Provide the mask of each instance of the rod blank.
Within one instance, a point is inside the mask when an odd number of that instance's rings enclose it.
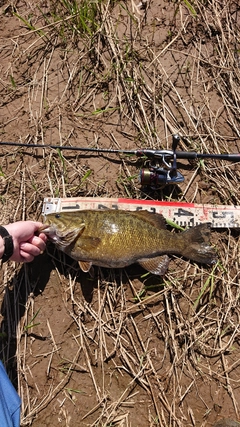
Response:
[[[177,159],[202,159],[207,158],[212,159],[225,160],[235,162],[240,162],[240,153],[231,153],[215,154],[207,153],[187,152],[183,151],[163,150],[144,149],[142,150],[122,150],[114,149],[94,148],[88,147],[66,146],[47,144],[20,143],[16,142],[8,142],[0,141],[0,146],[10,146],[30,148],[54,149],[63,151],[63,150],[101,153],[118,154],[130,154],[135,155],[139,157],[144,156],[151,158],[173,158],[175,153]]]

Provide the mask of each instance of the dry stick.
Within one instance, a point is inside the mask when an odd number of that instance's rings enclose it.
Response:
[[[46,102],[47,85],[47,79],[46,62],[46,58],[45,56],[43,63],[43,70],[42,83],[42,87],[40,103],[39,110],[39,117],[41,121],[44,105],[43,107],[44,101]],[[52,51],[53,53],[53,50]]]
[[[23,188],[24,184],[22,179],[21,182],[20,192],[17,205],[14,211],[13,222],[17,222],[18,212],[22,203],[23,193]],[[19,169],[20,170],[23,163],[21,160],[20,162],[17,169]],[[15,173],[17,172],[16,170]]]
[[[66,198],[65,178],[64,176],[65,174],[65,165],[62,163],[61,166],[61,172],[62,190],[62,197],[65,198]],[[59,124],[58,128],[59,132],[59,137],[60,147],[62,144],[62,120],[60,111],[60,107],[59,109],[59,121],[58,119]],[[61,160],[64,161],[62,155],[61,156]]]
[[[184,393],[180,396],[179,401],[179,405],[182,404],[182,403],[184,399],[191,389],[193,385],[194,385],[196,380],[195,379],[193,380],[192,381],[186,389]]]
[[[122,338],[121,334],[123,330],[124,322],[126,318],[123,312],[123,307],[124,303],[127,303],[125,301],[123,289],[123,285],[121,282],[121,286],[120,288],[123,295],[122,296],[120,300],[121,302],[121,308],[119,314],[118,322],[118,327],[116,331],[115,329],[116,338],[115,336],[113,340],[114,342],[114,349],[110,355],[115,353],[118,347],[120,347],[120,341],[123,341]],[[112,310],[112,316],[114,319],[115,321],[115,317],[113,309]],[[117,325],[117,324],[115,325],[116,327]]]
[[[226,383],[228,392],[231,397],[233,404],[237,417],[239,416],[238,402],[237,401],[234,395],[231,385],[230,379],[228,375],[226,362],[225,357],[223,352],[221,355],[221,358],[224,370]],[[221,336],[219,336],[220,346],[221,344]]]
[[[111,421],[112,413],[115,413],[117,409],[120,405],[128,396],[135,387],[136,386],[136,382],[139,378],[140,375],[142,375],[142,371],[139,371],[139,373],[134,375],[134,377],[130,382],[123,392],[118,400],[110,406],[111,411],[110,415],[106,418],[106,425]]]
[[[153,302],[156,303],[160,301],[165,291],[165,289],[157,292],[153,295],[147,296],[149,297],[144,298],[144,300],[138,303],[134,304],[132,304],[128,309],[127,307],[124,311],[124,313],[134,313],[140,311],[141,311],[146,308],[147,304],[152,304]]]
[[[26,220],[26,180],[25,167],[22,172],[22,174],[21,195],[20,195],[22,203],[22,213],[21,218],[23,221]]]
[[[228,374],[234,370],[237,369],[240,364],[240,359],[238,359],[233,363],[231,364],[233,365],[227,366],[229,367],[225,366],[223,371],[218,375],[223,378],[224,378],[226,374]],[[237,381],[239,381],[238,379]]]
[[[198,165],[192,175],[182,195],[179,200],[180,201],[182,201],[185,197],[188,191],[195,179],[197,175],[200,168],[200,165]]]
[[[95,322],[92,329],[89,329],[89,331],[85,331],[87,330],[84,328],[84,323],[82,326],[84,329],[85,333],[86,336],[92,341],[96,344],[97,342],[95,338],[96,332],[96,324],[98,315],[97,314],[91,307],[87,305],[86,308],[86,312],[90,314],[93,319],[95,319]],[[106,323],[103,319],[102,321],[102,327],[106,328],[106,332],[113,332],[111,328],[108,324],[108,320]],[[91,333],[93,336],[90,335],[90,331]]]
[[[9,359],[10,343],[11,336],[15,333],[14,329],[15,325],[12,325],[11,307],[11,303],[9,297],[9,287],[8,289],[9,281],[9,268],[7,264],[6,263],[4,267],[3,278],[3,286],[4,292],[3,290],[4,300],[4,313],[5,315],[4,322],[6,326],[7,331],[5,330],[4,329],[3,333],[5,332],[7,338],[7,342],[4,349],[3,355],[3,363],[6,365]]]
[[[81,422],[82,421],[87,418],[87,417],[91,415],[99,409],[102,405],[106,398],[104,396],[101,401],[93,408],[86,414],[85,413],[84,417],[81,418]],[[96,426],[95,421],[93,426]]]
[[[129,93],[127,88],[126,85],[125,79],[124,79],[122,74],[118,74],[118,78],[126,98],[129,109],[131,113],[131,120],[134,125],[144,134],[147,139],[151,138],[151,133],[147,133],[143,127],[141,125],[140,120],[138,117],[137,109],[133,107],[133,103],[132,98]],[[129,71],[125,68],[125,64],[123,59],[118,45],[114,43],[111,34],[115,34],[112,28],[112,24],[110,22],[106,22],[106,30],[108,35],[110,32],[110,36],[107,39],[113,53],[113,57],[114,57],[117,63],[117,67],[119,71],[124,65],[123,72],[124,73],[125,72],[126,73],[128,78],[131,78],[131,75],[127,72]],[[124,110],[121,111],[124,113]]]
[[[23,418],[23,421],[26,421],[30,419],[36,415],[41,411],[46,408],[46,407],[58,394],[68,383],[72,375],[76,362],[78,359],[80,350],[78,350],[76,354],[74,359],[68,369],[66,375],[66,377],[62,380],[60,382],[54,389],[52,385],[51,385],[48,392],[48,395],[44,397],[40,403],[31,411],[27,414],[27,416]]]
[[[182,31],[182,29],[180,29],[177,34],[171,41],[172,42],[169,42],[159,54],[153,58],[153,59],[150,63],[146,68],[147,71],[157,59],[158,63],[159,61],[160,63],[159,58],[159,57],[163,55],[169,48],[179,37]],[[151,53],[154,54],[154,52]]]
[[[101,399],[99,392],[92,368],[91,363],[87,349],[88,347],[85,335],[84,334],[84,330],[82,326],[81,322],[78,322],[79,329],[80,331],[81,343],[81,347],[85,355],[85,358],[87,362],[88,367],[94,386],[98,397],[99,403],[89,412],[82,418],[82,420],[86,418],[91,414],[101,407],[104,402],[106,402],[106,395],[104,395]]]
[[[175,400],[175,395],[179,389],[178,395],[179,395],[181,391],[181,386],[180,388],[181,381],[178,376],[178,372],[177,368],[180,363],[180,358],[184,359],[184,353],[182,353],[182,355],[177,359],[176,363],[173,363],[173,368],[175,373],[173,376],[174,388],[173,386],[174,394],[174,395],[172,399],[174,408],[175,410],[176,398]],[[180,320],[179,316],[180,314],[180,310],[177,310],[178,306],[177,303],[174,298],[174,293],[170,293],[170,297],[172,302],[171,306],[172,305],[175,316],[176,322],[176,328],[179,328],[179,323],[181,324],[184,320],[182,317]],[[175,381],[177,381],[177,388],[175,391]],[[185,360],[182,361],[183,367],[185,363]],[[177,341],[176,338],[175,341]]]
[[[193,58],[193,60],[197,60],[198,65],[200,62],[204,63],[214,69],[215,68],[219,70],[228,71],[232,70],[231,69],[230,67],[223,67],[225,66],[215,64],[210,62],[210,57],[209,60],[200,55],[200,53],[203,51],[199,50],[199,55],[197,56],[193,54],[192,54],[188,51],[189,52],[184,52],[186,51],[171,48],[170,51],[171,52],[177,53],[189,57]],[[196,49],[197,44],[195,43],[194,45]],[[202,46],[201,44],[200,46]],[[199,76],[199,73],[198,74]]]
[[[98,299],[99,307],[94,327],[93,327],[92,331],[93,337],[95,334],[97,329],[99,329],[99,328],[103,322],[101,319],[102,319],[102,314],[104,310],[104,307],[106,302],[108,287],[106,286],[104,290],[104,294],[102,298],[100,292],[100,279],[98,276]]]
[[[147,117],[147,114],[144,108],[142,100],[139,93],[137,91],[137,98],[139,103],[140,109],[142,112],[146,126],[146,127],[148,131],[148,137],[150,145],[149,145],[151,148],[152,141],[151,143],[150,137],[152,134],[151,126]]]
[[[169,87],[171,87],[172,91],[176,93],[181,104],[182,104],[183,108],[186,112],[187,115],[189,116],[191,123],[195,129],[196,133],[197,131],[196,126],[194,122],[192,120],[179,94],[177,90],[171,81],[169,77],[166,72],[165,68],[163,68],[161,63],[159,63],[160,67],[161,67],[163,72],[166,76]],[[178,133],[181,137],[181,133],[178,128],[178,123],[176,128],[173,127],[170,122],[168,124],[171,131],[171,132],[176,133]],[[172,114],[169,109],[169,112],[172,116]],[[165,115],[163,118],[165,119]],[[161,112],[160,113],[161,115]],[[200,135],[199,136],[200,138]]]
[[[15,326],[16,344],[16,355],[15,355],[17,363],[17,367],[18,387],[20,388],[20,392],[22,391],[20,386],[21,382],[21,374],[23,370],[25,377],[26,357],[27,352],[23,352],[23,357],[21,357],[21,353],[22,353],[20,348],[21,336],[22,334],[20,322],[20,310],[19,298],[20,288],[22,284],[21,282],[19,288],[16,286],[14,286],[14,303],[15,321],[17,324],[15,322],[14,328]],[[24,281],[25,297],[27,301],[27,295],[29,286],[28,280],[27,271],[27,267],[28,266],[24,265]],[[29,407],[30,409],[30,399],[29,390],[27,387],[27,396]],[[26,344],[26,339],[25,341],[25,346]]]
[[[68,16],[70,17],[64,18],[56,22],[51,23],[46,25],[42,27],[40,27],[34,30],[31,30],[31,35],[35,33],[41,32],[42,31],[48,28],[53,27],[57,27],[58,25],[73,19],[79,14],[77,13],[75,14]],[[21,37],[29,36],[29,30],[28,32],[17,35],[12,37],[13,40],[18,38]],[[44,37],[45,35],[41,36]]]
[[[69,74],[70,74],[64,89],[61,95],[61,97],[59,101],[59,106],[63,102],[65,95],[70,86],[70,85],[78,71],[79,71],[78,67],[80,64],[79,58],[76,63],[72,69]],[[96,88],[95,89],[96,91]]]
[[[105,3],[97,3],[97,7],[99,7],[101,15],[101,28],[100,26],[99,30],[100,35],[104,30],[104,26],[106,22],[109,18],[109,15],[111,15],[111,10],[110,8],[111,4],[111,0],[107,0],[107,2]],[[102,14],[102,9],[104,9],[103,12]]]
[[[87,365],[90,373],[95,390],[98,398],[99,402],[102,402],[103,399],[101,397],[99,393],[99,391],[96,380],[95,381],[94,373],[93,373],[91,360],[89,356],[86,344],[86,338],[84,332],[84,330],[80,321],[79,320],[78,327],[79,325],[81,343],[81,347],[85,356],[86,362],[87,360]],[[105,397],[104,398],[105,400]]]
[[[166,309],[166,313],[168,318],[169,328],[169,332],[171,337],[173,353],[174,353],[173,357],[173,361],[172,365],[173,367],[177,358],[178,360],[178,354],[176,346],[176,341],[174,335],[174,330],[172,322],[171,310],[170,310],[168,298],[166,294],[164,295],[165,299]]]
[[[52,330],[50,326],[49,320],[47,318],[47,323],[48,329],[50,333],[51,338],[53,345],[54,350],[50,356],[50,357],[47,369],[47,375],[49,375],[51,364],[53,356],[53,354],[59,350],[56,344],[55,339],[53,335]]]
[[[114,31],[112,27],[112,23],[111,20],[106,20],[106,34],[108,35],[107,40],[113,54],[113,58],[114,58],[117,64],[117,69],[121,71],[121,66],[125,63],[121,61],[120,62],[119,58],[119,56],[122,61],[121,53],[117,44],[114,44],[114,40],[112,35],[114,34]],[[120,73],[119,78],[119,79],[121,83],[130,108],[131,110],[132,108],[132,115],[134,115],[134,109],[133,109],[131,100],[126,89],[126,87],[121,75]]]
[[[172,114],[165,102],[165,100],[163,96],[162,104],[161,109],[156,103],[155,108],[158,113],[162,118],[164,122],[164,125],[169,127],[171,134],[179,134],[179,136],[183,136],[182,135],[179,129],[179,126],[175,127],[173,126],[167,118],[166,115],[166,110],[172,117]],[[143,92],[147,98],[150,105],[151,103],[152,105],[153,99],[154,94],[152,90],[148,85],[147,90],[148,88],[148,93],[145,87],[142,88]]]
[[[144,353],[147,357],[147,362],[150,366],[151,367],[150,371],[154,376],[155,379],[156,377],[159,384],[159,381],[157,373],[154,367],[151,359],[149,356],[149,354],[143,343],[143,341],[139,331],[135,322],[132,316],[130,315],[131,320],[138,338],[138,340],[142,348]],[[146,376],[146,377],[149,387],[154,404],[155,410],[159,419],[160,419],[160,415],[159,411],[155,394],[153,390],[153,387],[150,380],[149,375],[147,375],[150,372],[147,372]]]
[[[17,344],[17,353],[20,355],[17,357],[18,363],[18,384],[21,385],[20,390],[20,395],[22,398],[22,413],[24,414],[28,407],[31,411],[31,402],[28,384],[26,374],[26,370],[27,368],[31,375],[32,376],[31,370],[29,366],[26,367],[26,357],[28,352],[27,349],[28,342],[27,339],[27,334],[24,325],[28,324],[28,316],[30,308],[32,308],[31,318],[33,317],[34,305],[34,300],[29,293],[30,289],[28,277],[28,268],[26,264],[23,266],[24,270],[24,279],[25,283],[23,284],[26,294],[26,300],[27,300],[25,312],[22,321],[22,326],[21,328],[19,313],[17,319],[19,319],[18,323]],[[27,394],[27,405],[25,405],[24,392],[21,380],[22,375],[24,377],[26,386]],[[20,345],[21,347],[21,339],[24,335],[24,350],[21,350]],[[20,289],[21,284],[18,284],[18,288]],[[18,301],[18,294],[16,297],[16,301]],[[20,306],[16,302],[15,306]],[[28,294],[30,295],[28,298]]]
[[[228,113],[228,120],[230,120],[230,122],[236,134],[240,137],[239,127],[238,126],[235,122],[234,117],[234,110],[232,113],[232,108],[230,104],[229,106],[229,102],[228,97],[226,98],[225,94],[221,86],[220,85],[218,80],[216,80],[216,86],[222,98],[224,105],[224,106]]]
[[[234,70],[235,77],[237,75],[238,67],[234,67],[234,59],[230,50],[229,51],[228,42],[225,42],[224,50],[220,56],[221,58],[221,56],[226,60],[227,58],[231,58],[231,61],[229,69],[230,73],[230,75],[229,73],[230,78],[229,80],[231,81],[232,70]],[[221,94],[221,87],[219,87],[219,81],[223,83],[223,87],[225,87],[226,86],[225,79],[224,82],[220,75],[218,75],[217,78],[213,79],[215,80],[215,84],[218,86],[218,90],[219,90]],[[228,92],[227,92],[226,96],[222,96],[222,98],[225,104],[226,109],[228,109],[231,104],[229,103],[229,99]],[[238,96],[238,92],[234,90],[234,86],[235,86],[233,82],[231,82],[231,88],[232,92]],[[225,49],[229,52],[228,53],[226,56]],[[223,41],[224,39],[224,31],[223,33]],[[220,51],[221,49],[221,45],[219,45]],[[223,69],[225,68],[221,67],[219,67]],[[226,99],[228,101],[225,103]],[[212,69],[212,65],[211,63],[211,67]],[[237,101],[236,104],[234,105],[237,105]],[[231,113],[230,116],[231,118]]]
[[[154,368],[152,368],[155,373],[155,377],[158,381],[159,387],[161,390],[159,397],[168,413],[170,417],[172,417],[174,422],[179,422],[173,411],[172,407],[173,406],[169,404],[166,396],[165,395],[164,390],[156,372]],[[147,377],[151,391],[151,392],[156,410],[156,411],[159,417],[160,415],[154,392],[153,393],[152,385],[151,385],[149,377]],[[166,343],[165,350],[167,351],[168,344],[168,340],[167,338]],[[174,403],[174,398],[173,400],[173,405]]]
[[[158,397],[160,401],[163,405],[165,409],[168,413],[169,415],[179,427],[182,427],[181,423],[173,412],[172,409],[171,405],[169,403],[166,399],[166,397],[163,392],[160,392],[158,395]]]
[[[104,330],[106,334],[110,335],[114,343],[114,349],[109,355],[107,352],[107,356],[105,360],[106,361],[115,354],[117,346],[118,346],[118,342],[120,341],[120,335],[122,327],[122,324],[120,324],[119,329],[117,332],[114,331],[109,328],[104,327],[109,325],[106,325],[108,324],[104,325],[103,326]],[[124,340],[124,339],[121,335],[121,340],[125,341]],[[116,337],[114,336],[116,333]]]
[[[51,166],[51,162],[53,154],[51,152],[49,155],[49,162],[48,160],[46,175],[47,175],[48,183],[49,184],[51,197],[54,197],[54,193],[55,194],[53,189],[52,182],[50,174]]]
[[[189,113],[183,100],[181,97],[181,96],[177,89],[174,85],[170,79],[170,82],[169,82],[172,89],[173,93],[176,93],[179,103],[180,106],[182,107],[186,114],[189,119],[190,122],[193,128],[195,133],[198,134],[200,140],[202,140],[201,136],[199,135],[197,127],[190,114]]]
[[[108,296],[108,303],[110,308],[111,318],[113,320],[115,329],[116,338],[114,338],[114,347],[113,349],[109,354],[106,343],[105,344],[105,353],[106,355],[104,361],[105,362],[107,361],[116,354],[117,349],[120,335],[122,330],[123,324],[123,317],[120,313],[119,325],[117,331],[116,330],[117,326],[115,320],[115,316],[110,297]]]
[[[164,125],[165,132],[165,136],[167,140],[167,147],[165,148],[169,149],[168,140],[168,130],[169,132],[169,129],[173,136],[174,135],[178,134],[178,130],[174,128],[168,120],[166,116],[165,99],[164,94],[162,97],[162,112],[160,108],[156,108],[156,109],[161,117],[163,121]]]
[[[128,280],[128,282],[132,291],[134,298],[135,299],[140,302],[139,303],[141,306],[141,301],[142,303],[140,296],[139,298],[139,293],[140,293],[142,289],[141,287],[140,291],[136,291],[134,287],[133,283],[130,278],[126,270],[125,269],[125,273]],[[140,308],[144,309],[145,308],[143,304],[143,307]]]
[[[105,373],[104,364],[103,349],[104,335],[104,331],[102,325],[102,316],[106,302],[108,287],[107,285],[104,291],[104,295],[102,300],[101,302],[100,285],[100,281],[98,276],[98,304],[99,308],[98,313],[98,329],[99,339],[100,355],[100,359],[102,378],[102,392],[105,396]]]
[[[137,377],[142,386],[146,391],[148,390],[148,386],[147,381],[142,378],[138,378],[140,377],[140,373],[136,373],[133,366],[138,366],[139,364],[138,359],[137,362],[133,355],[129,354],[128,348],[126,348],[122,345],[120,345],[120,354],[119,356],[121,360],[123,360],[126,366],[127,367],[123,366],[125,365],[118,367],[124,370],[129,373],[131,377]],[[143,369],[142,367],[141,372]]]
[[[157,71],[155,67],[154,66],[153,75],[153,87],[151,91],[152,93],[152,101],[153,111],[154,115],[153,128],[157,131],[158,127],[157,120],[157,107],[156,109],[157,103],[157,99],[156,101],[157,93],[157,88],[156,90],[157,83],[156,85],[157,80],[156,75],[157,75]],[[156,141],[158,145],[159,147],[161,143],[161,139],[157,132],[156,133]],[[165,138],[167,138],[166,125],[165,120],[164,122],[165,134]],[[145,93],[145,89],[147,86],[148,85],[144,85],[142,91],[143,89],[143,93]],[[164,95],[162,95],[162,102],[164,106]]]

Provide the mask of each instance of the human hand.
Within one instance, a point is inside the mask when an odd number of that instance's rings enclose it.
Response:
[[[10,260],[18,262],[29,262],[33,261],[34,257],[40,255],[44,251],[46,247],[45,243],[47,239],[46,235],[43,233],[38,233],[39,228],[42,226],[42,222],[28,221],[20,221],[11,223],[3,227],[9,232],[9,234],[12,236],[14,248],[14,252],[10,259]]]

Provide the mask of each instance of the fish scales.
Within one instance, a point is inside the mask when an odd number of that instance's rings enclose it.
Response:
[[[71,216],[71,221],[66,226],[70,228],[73,224],[78,228],[84,221],[85,227],[79,239],[71,249],[71,254],[86,261],[91,257],[93,263],[102,259],[105,264],[111,263],[112,258],[114,264],[120,266],[127,262],[131,263],[143,257],[157,255],[162,253],[172,252],[176,250],[176,235],[171,236],[171,232],[164,230],[159,230],[151,224],[144,220],[144,215],[129,215],[124,211],[81,211]],[[100,240],[100,243],[95,245],[85,245],[84,242],[85,237],[93,238],[97,236]]]
[[[145,268],[155,274],[160,274],[163,270],[165,273],[168,262],[166,254],[182,255],[197,262],[212,263],[216,261],[216,255],[209,243],[210,232],[208,224],[203,224],[181,233],[172,233],[166,229],[165,221],[161,215],[144,211],[135,212],[118,210],[85,210],[87,211],[66,212],[46,215],[46,223],[44,231],[59,249],[63,251],[79,262],[84,271],[88,271],[92,264],[104,267],[115,268],[125,267],[133,263],[138,262]]]

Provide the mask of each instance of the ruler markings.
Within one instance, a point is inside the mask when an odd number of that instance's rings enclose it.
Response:
[[[240,228],[240,206],[220,205],[202,205],[193,203],[179,202],[166,202],[135,199],[109,198],[75,197],[77,198],[44,198],[42,214],[44,215],[51,213],[65,211],[69,211],[89,209],[119,209],[137,211],[146,209],[150,211],[162,214],[164,217],[173,221],[178,225],[191,227],[204,222],[210,222],[213,228]]]

